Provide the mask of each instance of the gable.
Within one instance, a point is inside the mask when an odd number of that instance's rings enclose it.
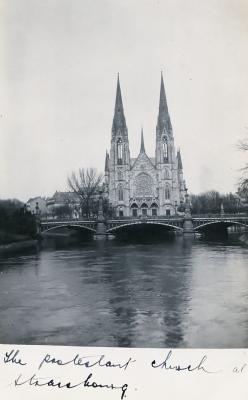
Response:
[[[132,171],[142,171],[146,170],[148,171],[155,170],[155,167],[147,155],[143,152],[141,152],[135,160],[131,168]]]

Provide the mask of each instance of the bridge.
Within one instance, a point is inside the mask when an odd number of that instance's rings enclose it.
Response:
[[[195,233],[214,232],[226,231],[228,227],[234,226],[235,227],[248,229],[248,215],[231,214],[227,214],[192,216],[188,214],[183,216],[158,217],[122,218],[107,219],[101,218],[97,220],[86,220],[82,219],[76,220],[71,219],[41,220],[39,222],[39,232],[42,234],[47,233],[64,228],[82,231],[88,235],[99,236],[118,235],[124,233],[153,229],[158,229],[166,231],[172,231],[184,234],[190,234],[194,235]]]

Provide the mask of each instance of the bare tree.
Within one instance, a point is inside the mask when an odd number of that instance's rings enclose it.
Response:
[[[81,167],[77,173],[73,172],[69,178],[68,176],[68,185],[71,190],[79,196],[82,210],[82,214],[84,214],[89,218],[92,210],[95,208],[96,197],[100,189],[102,181],[103,175],[98,173],[95,168],[89,168],[85,169]]]
[[[246,163],[246,165],[241,169],[242,173],[242,175],[239,182],[239,186],[238,193],[242,196],[246,198],[248,198],[248,163]],[[238,149],[245,152],[248,152],[248,139],[243,139],[245,140],[240,140],[238,143]]]

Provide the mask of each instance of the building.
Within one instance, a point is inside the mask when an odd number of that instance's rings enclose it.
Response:
[[[47,210],[46,207],[46,198],[40,196],[36,196],[38,197],[31,198],[27,201],[26,206],[27,211],[31,212],[33,214],[38,214],[42,216],[46,215]]]
[[[47,217],[58,218],[64,217],[78,219],[80,214],[81,214],[80,201],[79,197],[76,193],[72,192],[64,192],[56,191],[52,197],[47,199],[46,205],[47,207]]]
[[[179,206],[185,201],[185,182],[183,176],[183,169],[180,151],[175,151],[174,139],[172,126],[168,109],[163,78],[161,74],[161,80],[159,106],[159,110],[155,135],[156,144],[155,157],[149,157],[146,152],[144,142],[143,129],[141,133],[141,142],[139,156],[131,159],[130,154],[128,134],[122,99],[119,77],[118,76],[114,115],[112,127],[111,147],[110,153],[106,152],[105,167],[105,183],[110,205],[114,208],[117,216],[131,216],[135,217],[144,216],[164,216],[175,215]]]

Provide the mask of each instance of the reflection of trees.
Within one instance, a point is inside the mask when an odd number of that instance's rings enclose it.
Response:
[[[134,334],[133,329],[133,323],[135,320],[136,314],[136,310],[132,302],[132,294],[130,290],[130,285],[132,277],[132,265],[126,252],[125,247],[116,248],[111,245],[110,248],[106,247],[104,251],[104,258],[112,260],[112,265],[111,274],[104,273],[104,282],[108,284],[109,291],[108,295],[109,299],[109,307],[113,322],[111,335],[112,335],[115,341],[113,345],[121,347],[130,347],[134,345],[132,343]],[[109,268],[108,262],[106,262],[106,268]]]

